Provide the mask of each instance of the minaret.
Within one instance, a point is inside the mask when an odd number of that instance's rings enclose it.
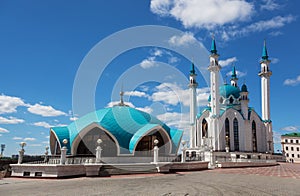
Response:
[[[211,46],[210,64],[207,69],[210,71],[210,82],[211,102],[210,104],[211,108],[211,113],[210,117],[211,123],[211,128],[209,128],[209,132],[208,134],[210,138],[211,136],[212,147],[213,145],[214,150],[220,150],[220,144],[219,135],[220,137],[219,128],[219,122],[218,124],[220,111],[219,98],[220,100],[219,91],[219,74],[221,67],[218,63],[218,59],[219,55],[217,53],[215,39],[213,38]]]
[[[194,63],[192,62],[189,76],[190,82],[189,81],[190,97],[190,136],[190,148],[194,148],[197,146],[196,141],[196,124],[197,106],[197,98],[196,89],[198,85],[197,81],[196,83],[196,79],[197,73],[196,75],[195,70]]]
[[[270,116],[270,77],[272,74],[269,67],[271,61],[268,58],[268,54],[266,45],[266,41],[264,41],[263,52],[262,54],[262,58],[260,62],[261,66],[261,70],[259,74],[258,74],[261,78],[261,86],[262,106],[262,119],[264,123],[266,128],[267,150],[268,152],[273,153],[274,149],[273,148],[273,139],[272,126],[272,122]]]
[[[231,86],[239,87],[238,86],[237,80],[238,82],[238,80],[235,67],[234,65],[232,69],[231,80]]]

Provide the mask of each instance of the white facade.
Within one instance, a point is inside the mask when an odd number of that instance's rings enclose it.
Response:
[[[281,142],[284,156],[286,157],[286,162],[295,163],[300,163],[300,133],[293,133],[289,134],[283,135],[281,137]]]
[[[258,115],[254,109],[248,106],[249,100],[247,87],[244,83],[240,88],[238,85],[238,79],[236,73],[235,67],[233,67],[231,80],[230,84],[219,85],[219,73],[221,68],[218,64],[218,56],[215,41],[213,39],[210,58],[210,65],[207,67],[210,72],[210,83],[211,93],[208,106],[196,117],[196,129],[192,136],[195,141],[191,141],[191,144],[196,144],[196,146],[189,145],[192,148],[198,148],[209,145],[213,148],[214,151],[225,151],[226,149],[232,152],[248,152],[273,153],[272,124],[270,117],[270,77],[272,72],[269,69],[269,62],[267,55],[263,55],[261,63],[263,72],[260,73],[262,89],[262,113],[263,119]],[[263,53],[266,53],[266,48],[264,44]],[[195,107],[195,105],[191,105],[191,109]]]

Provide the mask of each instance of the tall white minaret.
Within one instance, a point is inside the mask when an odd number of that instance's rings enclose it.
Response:
[[[208,136],[211,137],[212,147],[213,145],[214,150],[221,150],[219,136],[220,136],[219,129],[219,125],[218,120],[219,122],[220,109],[219,98],[220,100],[219,89],[219,74],[221,67],[218,63],[218,59],[219,55],[217,53],[215,39],[213,38],[211,47],[210,64],[207,69],[210,71],[210,84],[211,100],[210,104],[211,108],[210,118],[211,124],[211,128],[209,128],[209,131]]]
[[[272,122],[270,116],[270,77],[272,74],[269,67],[271,61],[268,59],[268,55],[266,45],[266,41],[264,41],[263,51],[262,56],[262,58],[260,62],[261,66],[261,70],[259,74],[257,74],[261,77],[261,81],[262,111],[262,119],[266,128],[267,151],[271,153],[275,152],[274,151],[273,140],[272,126]]]
[[[197,81],[196,83],[196,78],[197,74],[195,72],[194,63],[192,62],[189,76],[190,82],[189,81],[190,97],[190,148],[194,148],[197,146],[196,139],[196,124],[197,106],[197,96],[196,89],[198,85]]]

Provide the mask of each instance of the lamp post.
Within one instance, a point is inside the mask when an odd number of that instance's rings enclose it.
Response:
[[[154,149],[154,158],[153,162],[156,163],[158,162],[158,155],[159,149],[157,145],[159,142],[156,138],[154,141],[154,146],[155,144]]]
[[[45,154],[44,161],[45,163],[48,162],[48,157],[49,151],[48,153],[49,148],[47,145],[45,148]]]
[[[102,142],[103,141],[99,138],[97,141],[96,156],[96,163],[100,163],[101,161],[101,155],[102,149],[100,145]]]
[[[3,152],[5,148],[5,144],[1,144],[1,153],[0,158],[3,157]]]
[[[24,148],[26,145],[26,143],[24,142],[22,142],[19,144],[21,148],[20,152],[19,150],[18,164],[21,164],[23,160],[23,157],[25,152]]]
[[[181,162],[185,162],[186,160],[186,149],[185,144],[186,146],[186,141],[184,140],[183,139],[181,143],[182,145],[182,151]]]
[[[225,150],[227,154],[229,151],[229,138],[226,134],[225,139],[226,137],[226,145]]]
[[[67,147],[66,146],[68,142],[68,141],[69,140],[65,139],[63,141],[64,146],[61,148],[61,155],[60,164],[63,165],[65,164],[66,160]]]

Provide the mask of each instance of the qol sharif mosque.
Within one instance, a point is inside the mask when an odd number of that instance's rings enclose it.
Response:
[[[261,66],[261,70],[258,75],[261,79],[262,116],[256,113],[254,109],[248,106],[249,102],[248,91],[245,83],[240,87],[238,83],[238,79],[235,67],[233,67],[230,82],[229,84],[220,85],[219,79],[221,67],[218,62],[218,55],[215,41],[213,38],[209,57],[210,61],[208,68],[210,75],[210,88],[209,105],[201,112],[197,114],[196,90],[197,86],[195,69],[193,63],[190,72],[190,81],[189,85],[190,91],[190,122],[191,126],[190,133],[190,152],[195,152],[201,148],[207,146],[215,152],[237,152],[260,153],[274,153],[273,145],[272,122],[270,116],[270,77],[272,74],[269,67],[271,61],[268,58],[266,45],[264,42],[262,57],[260,62]]]

